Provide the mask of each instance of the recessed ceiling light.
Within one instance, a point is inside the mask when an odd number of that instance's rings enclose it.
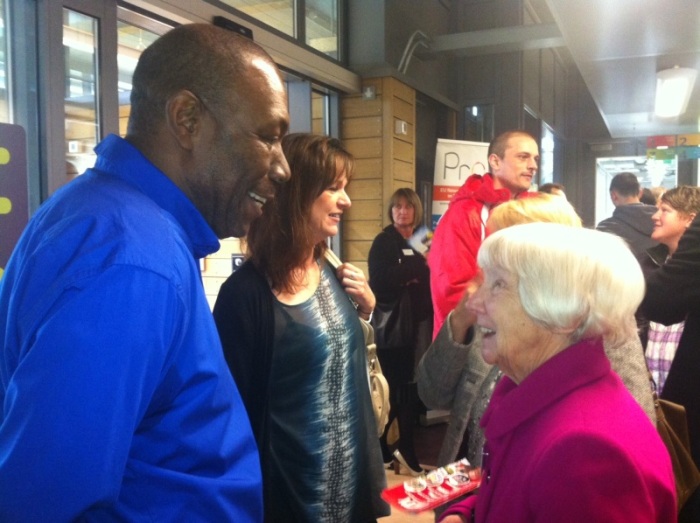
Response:
[[[668,69],[657,72],[657,80],[655,110],[656,115],[660,117],[675,117],[684,113],[687,107],[688,103],[697,75],[697,70],[689,68],[676,67]]]

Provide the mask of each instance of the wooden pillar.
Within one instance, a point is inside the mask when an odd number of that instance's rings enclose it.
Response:
[[[374,88],[374,99],[361,94],[344,96],[341,102],[341,138],[356,160],[356,172],[347,190],[353,203],[343,222],[343,238],[342,253],[343,259],[357,265],[367,273],[367,258],[372,241],[382,228],[390,223],[387,212],[389,199],[395,190],[401,187],[415,188],[415,90],[391,77],[364,79],[362,85],[364,94],[368,88]]]

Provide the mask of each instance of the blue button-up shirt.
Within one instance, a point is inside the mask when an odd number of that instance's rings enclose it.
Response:
[[[258,455],[246,413],[224,359],[218,336],[202,287],[197,259],[218,249],[219,242],[208,224],[181,190],[125,140],[111,135],[98,146],[96,167],[55,193],[37,212],[19,240],[0,285],[0,521],[126,520],[131,521],[262,521],[261,477]]]

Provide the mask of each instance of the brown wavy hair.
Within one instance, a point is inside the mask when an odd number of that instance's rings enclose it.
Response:
[[[388,211],[388,217],[392,225],[394,222],[392,210],[395,205],[399,204],[400,200],[403,199],[414,209],[414,218],[412,228],[415,229],[422,223],[423,215],[423,207],[419,196],[412,188],[398,188],[392,195],[389,202]]]
[[[283,138],[282,147],[290,167],[291,175],[290,180],[279,188],[275,197],[264,205],[262,216],[252,223],[246,240],[247,256],[269,280],[272,288],[279,291],[293,293],[302,282],[303,274],[296,270],[303,267],[311,251],[316,259],[322,257],[328,247],[325,241],[314,243],[314,233],[309,226],[312,205],[321,194],[345,175],[349,181],[354,171],[354,159],[339,139],[306,133],[292,133]]]
[[[665,203],[674,209],[680,214],[689,217],[700,214],[700,187],[692,186],[680,186],[666,191],[660,196],[659,201]]]

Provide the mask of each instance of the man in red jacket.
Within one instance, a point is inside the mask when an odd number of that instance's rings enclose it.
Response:
[[[433,338],[436,336],[449,312],[454,308],[462,296],[467,282],[477,274],[476,256],[479,248],[487,233],[485,225],[491,209],[498,204],[513,198],[528,190],[538,169],[539,155],[538,144],[530,134],[524,131],[515,130],[502,133],[491,141],[488,151],[489,174],[470,176],[452,199],[447,210],[438,223],[432,242],[428,259],[430,270],[431,290],[434,312]]]

